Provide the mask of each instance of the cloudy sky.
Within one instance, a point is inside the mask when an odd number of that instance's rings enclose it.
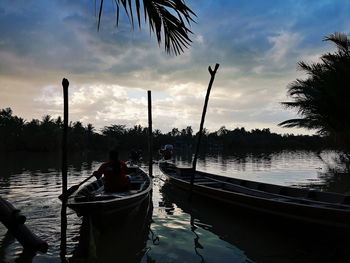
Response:
[[[126,18],[122,17],[119,27],[115,28],[115,18],[111,1],[106,1],[101,28],[98,33],[93,0],[0,0],[0,108],[12,107],[14,114],[29,120],[48,114],[54,117],[62,115],[62,77],[70,80],[70,120],[91,123],[98,129],[106,125],[124,124],[130,127],[136,124],[147,125],[147,90],[152,90],[154,127],[166,132],[173,127],[183,128],[189,126],[198,129],[205,94],[210,76],[206,68],[217,63],[221,64],[212,90],[205,126],[212,132],[224,125],[228,128],[244,127],[249,130],[256,128],[268,128],[277,133],[306,133],[299,129],[286,129],[276,126],[279,122],[295,117],[295,113],[283,108],[279,103],[286,100],[286,86],[297,78],[305,77],[303,73],[297,70],[297,62],[301,60],[310,62],[317,61],[322,53],[334,50],[332,44],[321,41],[325,36],[335,32],[350,33],[350,0],[186,0],[187,5],[197,14],[196,23],[191,25],[193,45],[181,56],[172,56],[165,53],[163,46],[159,47],[154,36],[150,35],[147,25],[133,32]]]

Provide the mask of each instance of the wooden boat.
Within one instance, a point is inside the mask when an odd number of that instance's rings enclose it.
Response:
[[[191,231],[199,233],[204,233],[196,229],[201,228],[214,234],[224,241],[229,243],[243,252],[250,259],[245,262],[299,262],[298,258],[303,262],[342,262],[346,259],[350,259],[350,251],[348,247],[349,232],[342,229],[336,232],[334,228],[320,227],[315,224],[296,223],[291,220],[280,220],[280,217],[267,216],[263,217],[249,210],[233,207],[229,207],[225,204],[208,198],[193,197],[191,202],[188,201],[188,192],[170,183],[164,183],[160,190],[163,198],[162,205],[166,207],[165,212],[180,214],[172,208],[180,209],[189,215],[188,223],[191,225]],[[201,234],[198,241],[203,245],[201,242]]]
[[[118,192],[104,192],[104,183],[103,178],[97,180],[91,183],[83,185],[74,192],[67,200],[67,206],[75,211],[80,216],[90,215],[93,216],[104,216],[127,211],[138,205],[149,196],[152,189],[152,181],[148,174],[143,171],[142,169],[137,166],[128,167],[130,179],[130,185],[128,191]]]
[[[75,237],[79,241],[73,252],[73,256],[69,259],[69,263],[94,262],[112,263],[117,262],[140,262],[145,253],[148,251],[147,246],[153,209],[151,193],[140,205],[132,209],[126,215],[119,215],[111,218],[111,223],[105,223],[105,217],[98,224],[91,222],[89,217],[83,217],[79,234]]]
[[[277,185],[221,176],[198,171],[196,171],[194,180],[193,193],[228,204],[250,209],[267,214],[280,216],[305,222],[316,223],[333,227],[338,227],[350,229],[350,196],[335,193],[318,191]],[[160,170],[168,177],[169,182],[185,190],[189,190],[192,170],[191,168],[180,168],[167,162],[159,163]]]

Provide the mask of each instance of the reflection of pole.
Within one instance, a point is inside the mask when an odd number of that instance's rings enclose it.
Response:
[[[190,214],[190,220],[191,230],[194,234],[195,236],[194,240],[195,252],[200,258],[202,260],[200,261],[201,263],[205,262],[203,257],[198,251],[198,249],[203,249],[203,247],[199,242],[199,236],[195,231],[197,228],[194,221],[195,219],[192,215],[192,211]]]
[[[15,241],[15,239],[11,232],[12,231],[7,231],[2,241],[1,240],[0,251],[0,261],[3,262],[7,262],[5,259],[6,252],[9,248]],[[15,262],[32,262],[33,257],[36,255],[36,250],[32,250],[27,248],[24,248],[22,252],[15,260]],[[47,249],[47,243],[46,245],[46,251]]]
[[[64,101],[64,119],[63,124],[62,147],[62,194],[63,198],[62,200],[61,219],[61,244],[60,246],[61,250],[60,254],[62,261],[65,261],[66,249],[66,231],[67,227],[66,206],[67,200],[66,196],[67,190],[67,144],[68,122],[68,88],[69,84],[68,80],[64,78],[62,81]]]
[[[213,71],[209,65],[208,70],[211,76],[206,95],[201,119],[200,128],[198,135],[197,143],[196,145],[196,149],[192,165],[192,170],[190,190],[190,199],[191,199],[193,188],[194,179],[196,170],[196,166],[199,152],[200,144],[202,136],[204,123],[210,94],[211,88],[214,81],[216,72],[219,67],[219,64],[216,64],[214,69]]]
[[[152,128],[152,107],[151,92],[152,91],[148,90],[148,129],[148,142],[149,160],[149,173],[150,177],[153,177],[153,160],[152,156],[153,152],[153,147]]]

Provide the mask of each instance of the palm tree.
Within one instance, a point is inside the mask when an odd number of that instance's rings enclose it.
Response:
[[[163,40],[166,53],[173,53],[177,55],[183,52],[183,48],[187,48],[192,41],[190,39],[188,35],[192,33],[189,28],[195,14],[191,9],[187,7],[183,0],[113,0],[116,7],[116,21],[117,27],[119,22],[119,16],[120,6],[124,9],[131,23],[133,29],[134,27],[134,13],[136,12],[137,20],[139,28],[141,28],[141,8],[143,10],[144,21],[149,23],[150,31],[156,34],[157,39],[159,46]],[[104,0],[100,0],[99,3],[98,28],[99,30],[102,14]],[[162,32],[163,34],[164,40],[162,38]]]
[[[278,125],[285,127],[298,127],[316,130],[318,134],[330,136],[336,140],[336,142],[350,150],[350,40],[345,34],[339,33],[334,33],[329,36],[324,38],[324,41],[332,41],[337,46],[337,51],[333,53],[327,53],[321,56],[321,62],[317,63],[308,64],[304,62],[299,62],[300,69],[306,72],[309,78],[304,79],[298,79],[289,85],[288,90],[288,95],[294,100],[290,102],[281,102],[288,108],[297,109],[298,113],[302,118],[291,119],[282,122]]]

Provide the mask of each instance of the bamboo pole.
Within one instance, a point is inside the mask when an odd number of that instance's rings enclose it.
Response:
[[[209,99],[210,93],[215,77],[218,67],[219,69],[219,64],[216,64],[214,70],[213,70],[209,65],[208,70],[211,76],[207,91],[203,108],[199,131],[197,141],[195,153],[194,158],[192,164],[192,171],[190,187],[190,194],[189,198],[191,201],[192,196],[194,179],[195,175],[197,162],[199,151],[202,136],[204,123]]]
[[[66,213],[67,197],[67,147],[68,141],[67,143],[68,123],[68,93],[69,81],[63,77],[62,84],[63,88],[64,108],[63,134],[62,135],[62,168],[61,166],[62,172],[62,192],[63,200],[62,198],[61,219],[61,234],[60,255],[62,260],[66,259],[65,258],[66,252],[66,241],[67,219]]]
[[[148,130],[148,142],[149,160],[149,173],[150,177],[153,177],[153,142],[152,123],[152,105],[151,92],[152,91],[148,90]]]
[[[63,196],[65,196],[67,191],[67,143],[68,123],[68,92],[69,82],[65,77],[62,81],[63,90],[64,104],[64,116],[63,125],[62,146],[62,192]]]

